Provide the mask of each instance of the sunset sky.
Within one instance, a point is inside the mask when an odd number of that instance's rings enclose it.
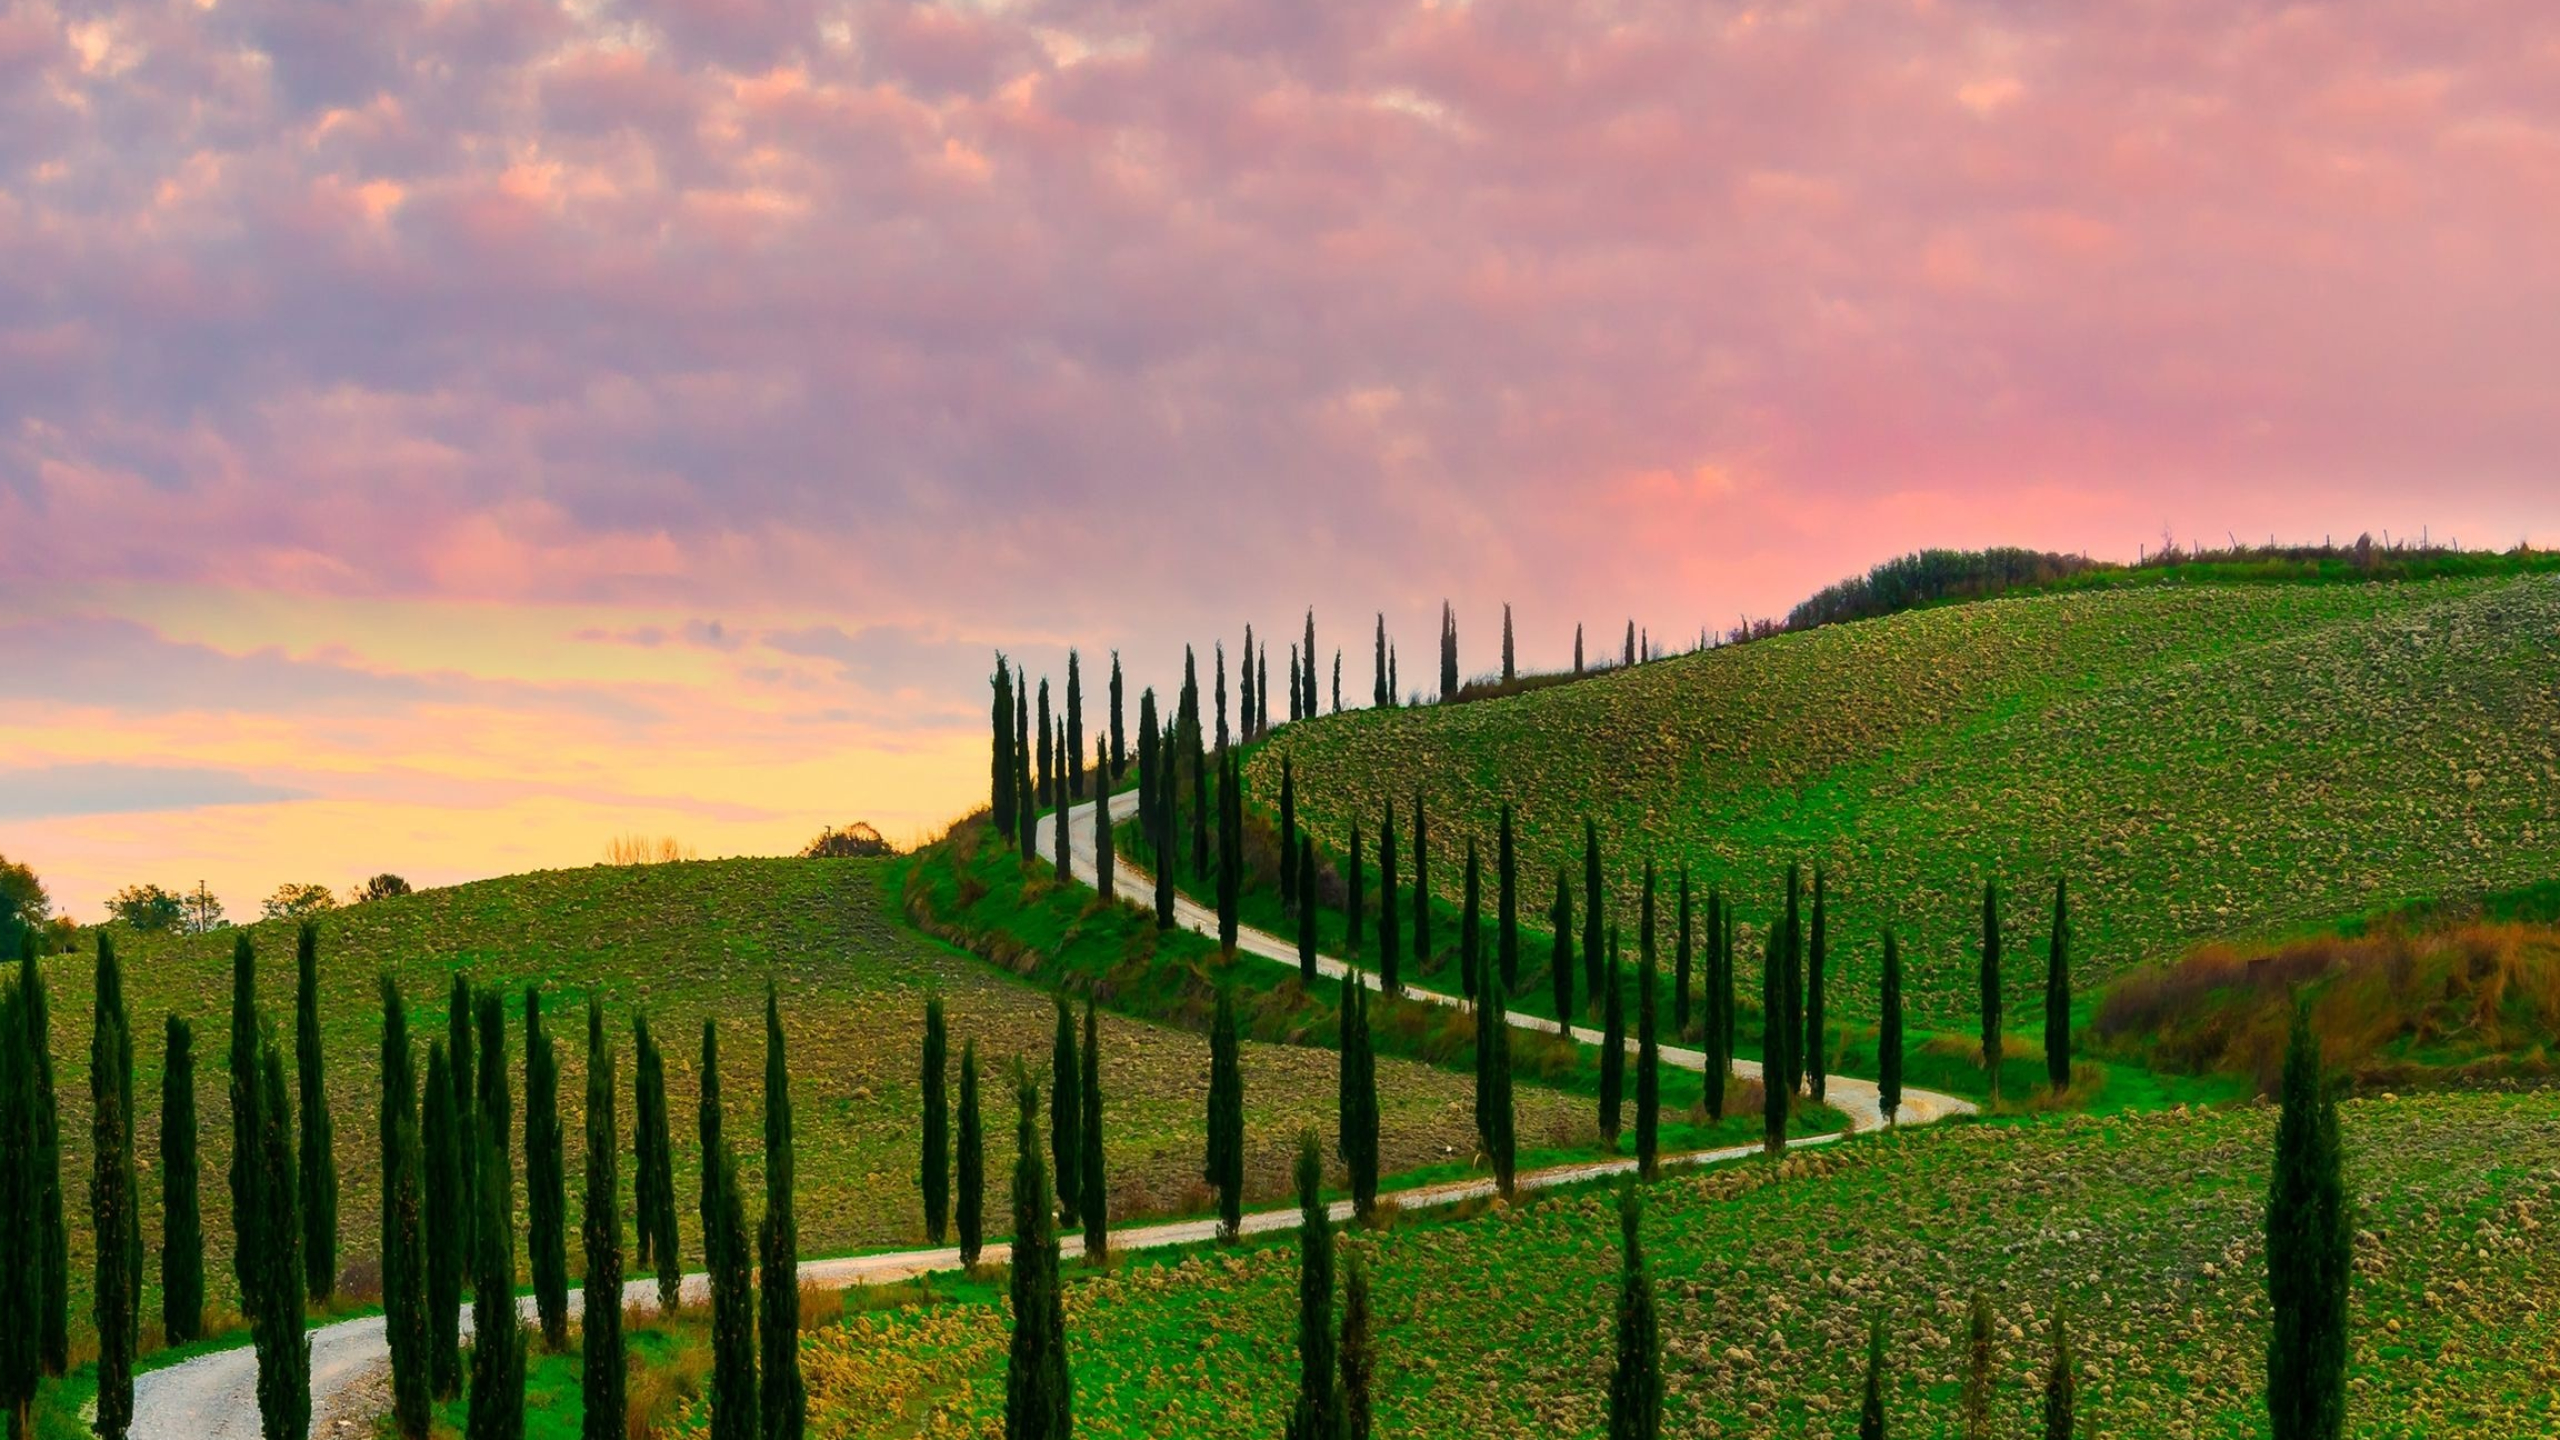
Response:
[[[1369,616],[1383,609],[1416,683],[1449,596],[1474,666],[1492,663],[1501,603],[1517,605],[1524,662],[1562,662],[1576,620],[1691,638],[1917,546],[2022,543],[2127,558],[2160,540],[2417,534],[2485,547],[2560,538],[2560,9],[2542,1],[1718,4],[597,0],[17,0],[0,11],[0,846],[84,921],[123,883],[212,884],[238,917],[278,884],[398,871],[419,885],[595,859],[615,833],[673,834],[705,855],[779,852],[857,816],[910,839],[983,797],[983,679],[996,646],[1055,673],[1069,644],[1128,657],[1132,693],[1251,620],[1286,645],[1307,605],[1364,697]]]

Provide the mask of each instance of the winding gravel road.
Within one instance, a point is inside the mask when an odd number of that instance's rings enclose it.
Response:
[[[137,1376],[133,1440],[258,1440],[255,1355],[245,1344]],[[314,1415],[330,1414],[336,1401],[372,1380],[387,1361],[384,1321],[374,1315],[325,1325],[309,1331]],[[802,1281],[825,1289],[892,1282],[960,1267],[956,1246],[804,1261]],[[1207,1243],[1217,1234],[1214,1218],[1115,1228],[1115,1250]],[[1827,1080],[1826,1101],[1851,1119],[1852,1132],[1879,1128],[1885,1123],[1874,1083],[1836,1074]],[[1070,809],[1070,862],[1077,877],[1090,885],[1097,877],[1094,829],[1103,811],[1089,802]],[[1522,1188],[1542,1189],[1630,1172],[1636,1162],[1624,1158],[1525,1172],[1517,1178]],[[1494,1193],[1487,1179],[1454,1182],[1393,1192],[1398,1205],[1408,1209],[1450,1205]],[[1917,1125],[1973,1112],[1974,1105],[1955,1096],[1905,1089],[1899,1121]],[[1239,933],[1238,950],[1293,968],[1298,964],[1295,943],[1248,927]],[[1146,903],[1152,895],[1152,876],[1124,860],[1115,865],[1115,887],[1120,897]],[[1668,1167],[1712,1164],[1759,1154],[1759,1145],[1743,1145],[1664,1158]],[[1242,1225],[1249,1234],[1294,1229],[1299,1213],[1291,1206],[1247,1214]],[[1216,914],[1185,897],[1176,898],[1176,923],[1203,934],[1216,934]],[[1375,976],[1332,957],[1319,957],[1319,970],[1375,988]],[[1704,1070],[1703,1052],[1663,1046],[1662,1063],[1690,1070]],[[654,1278],[626,1285],[625,1305],[653,1308],[657,1299]],[[697,1273],[685,1277],[682,1294],[689,1303],[705,1298],[708,1277]],[[1122,793],[1109,801],[1115,819],[1135,811],[1137,795]],[[1524,1030],[1550,1031],[1553,1023],[1515,1014],[1510,1023]],[[1843,1137],[1837,1133],[1794,1140],[1796,1148],[1832,1143]],[[1409,997],[1455,1006],[1463,1001],[1416,989]],[[1573,1036],[1595,1046],[1605,1039],[1598,1030],[1575,1026]],[[989,1243],[983,1259],[1002,1262],[1010,1247]],[[1757,1062],[1736,1060],[1736,1074],[1757,1079]],[[1081,1254],[1081,1236],[1061,1237],[1065,1254]],[[1336,1221],[1350,1218],[1348,1201],[1332,1206]],[[530,1296],[518,1301],[524,1319],[535,1318]],[[580,1309],[581,1296],[574,1288],[568,1298],[573,1315]],[[472,1319],[466,1307],[461,1322],[469,1334]]]

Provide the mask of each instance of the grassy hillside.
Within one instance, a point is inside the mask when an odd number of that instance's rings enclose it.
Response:
[[[2034,1005],[2052,875],[2071,875],[2082,985],[2203,938],[2263,932],[2372,907],[2544,877],[2560,867],[2560,578],[2526,577],[2364,586],[2176,587],[2005,600],[1914,612],[1650,664],[1605,678],[1475,705],[1347,714],[1284,729],[1251,757],[1248,782],[1265,807],[1276,798],[1281,756],[1294,757],[1301,813],[1337,845],[1355,814],[1373,837],[1382,801],[1424,795],[1433,812],[1434,882],[1454,895],[1466,826],[1489,842],[1499,804],[1518,805],[1525,873],[1551,884],[1556,865],[1579,862],[1583,816],[1600,820],[1618,904],[1630,910],[1645,855],[1741,894],[1751,932],[1774,910],[1788,859],[1829,868],[1846,1005],[1871,1007],[1879,931],[1890,923],[1904,939],[1915,1009],[1941,1019],[1970,1012],[1983,879],[2004,881],[2012,1010]]]
[[[768,970],[780,978],[793,1050],[801,1243],[812,1254],[922,1242],[915,1133],[922,1003],[936,989],[948,998],[955,1087],[960,1043],[974,1035],[987,1066],[989,1217],[1004,1217],[1013,1106],[1000,1069],[1018,1054],[1045,1070],[1053,1023],[1048,995],[902,925],[889,906],[882,862],[784,859],[585,869],[510,877],[351,908],[324,920],[321,950],[325,1047],[343,1183],[341,1263],[362,1264],[379,1243],[375,1160],[380,970],[391,966],[410,997],[417,1043],[443,1034],[449,976],[458,967],[513,994],[538,981],[563,1055],[562,1102],[573,1193],[583,1147],[584,1003],[591,988],[605,1000],[622,1065],[623,1134],[630,1134],[629,1015],[647,1007],[666,1047],[680,1194],[694,1191],[696,1062],[702,1019],[721,1020],[724,1095],[749,1194],[761,1185],[762,994]],[[120,948],[137,1029],[136,1081],[150,1282],[145,1314],[157,1318],[158,1135],[162,1017],[175,1010],[196,1024],[209,1277],[216,1297],[229,1296],[228,1106],[224,1082],[231,934],[199,937],[125,937]],[[1107,1015],[1102,1024],[1115,1210],[1150,1214],[1204,1207],[1198,1184],[1207,1070],[1205,1039],[1184,1031]],[[1248,1190],[1258,1201],[1285,1193],[1299,1129],[1333,1124],[1336,1058],[1326,1051],[1260,1044],[1247,1046]],[[75,1327],[86,1317],[87,1046],[93,962],[79,955],[46,961],[65,1114],[66,1186],[74,1233]],[[1474,1142],[1464,1074],[1382,1058],[1383,1164],[1394,1171],[1465,1157]],[[253,928],[261,959],[261,998],[291,1045],[292,933],[279,924]],[[1546,1136],[1570,1108],[1558,1102],[1522,1135]],[[510,1065],[521,1097],[522,1028],[511,1024]],[[698,1244],[689,1197],[679,1209],[688,1253]]]
[[[1759,1163],[1651,1186],[1644,1229],[1666,1336],[1667,1436],[1829,1436],[1854,1431],[1867,1315],[1881,1305],[1892,1320],[1888,1414],[1895,1434],[1952,1433],[1968,1297],[1986,1287],[1998,1314],[1996,1406],[2004,1434],[2032,1432],[2047,1316],[2066,1305],[2082,1360],[2082,1414],[2091,1434],[2245,1436],[2263,1433],[2263,1202],[2274,1111],[2246,1109],[1939,1128],[1876,1137],[1793,1162],[1782,1179]],[[2358,1223],[2349,1433],[2541,1435],[2560,1423],[2551,1357],[2560,1329],[2547,1304],[2560,1254],[2540,1232],[2560,1196],[2560,1126],[2547,1093],[2359,1101],[2341,1109]],[[1411,1225],[1346,1241],[1366,1251],[1376,1293],[1378,1433],[1409,1437],[1599,1433],[1605,1417],[1618,1246],[1614,1210],[1606,1193],[1584,1193],[1461,1224]],[[1067,1303],[1079,1434],[1264,1437],[1280,1431],[1294,1383],[1295,1250],[1283,1241],[1236,1254],[1200,1254],[1073,1287]],[[1002,1405],[1003,1307],[962,1303],[862,1316],[809,1342],[815,1435],[987,1434]]]

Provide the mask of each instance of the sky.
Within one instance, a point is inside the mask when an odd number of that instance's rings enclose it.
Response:
[[[2560,538],[2560,10],[2536,0],[1725,3],[735,0],[15,0],[0,15],[0,847],[85,921],[123,884],[211,885],[237,916],[278,885],[398,872],[419,885],[598,860],[613,835],[671,835],[700,854],[779,853],[856,817],[913,840],[983,797],[985,677],[998,647],[1055,676],[1069,647],[1124,654],[1131,688],[1172,681],[1183,643],[1297,630],[1308,606],[1359,696],[1374,612],[1424,674],[1443,597],[1456,603],[1469,670],[1492,664],[1501,605],[1515,605],[1524,664],[1567,660],[1575,621],[1687,638],[1922,545],[2025,544],[2116,557],[2177,541],[2427,533],[2485,547]]]

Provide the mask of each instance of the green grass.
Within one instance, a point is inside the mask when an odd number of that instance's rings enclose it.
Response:
[[[1931,1127],[1796,1157],[1783,1173],[1754,1163],[1650,1186],[1644,1231],[1666,1338],[1669,1436],[1837,1435],[1853,1430],[1867,1316],[1880,1305],[1890,1318],[1888,1408],[1894,1434],[1945,1434],[1953,1424],[1965,1307],[1976,1286],[1990,1290],[1998,1320],[1996,1405],[2005,1434],[2032,1433],[2047,1316],[2066,1305],[2082,1360],[2081,1411],[2093,1434],[2246,1436],[2263,1433],[2263,1199],[2274,1112],[2254,1107]],[[2560,1259],[2543,1231],[2560,1199],[2560,1125],[2547,1092],[2349,1102],[2342,1111],[2358,1230],[2349,1434],[2548,1434],[2560,1421],[2560,1322],[2548,1305]],[[1618,1243],[1608,1192],[1597,1187],[1458,1223],[1415,1222],[1345,1240],[1365,1252],[1376,1292],[1379,1433],[1413,1437],[1598,1433],[1605,1413]],[[1072,1288],[1068,1313],[1079,1434],[1265,1437],[1280,1430],[1294,1382],[1295,1248],[1286,1237],[1233,1252],[1189,1252]],[[831,1437],[982,1432],[1001,1408],[1005,1316],[1001,1305],[958,1303],[865,1314],[809,1342],[814,1430]]]
[[[1014,1125],[1003,1069],[1017,1054],[1045,1071],[1053,1024],[1048,995],[900,922],[887,896],[887,862],[778,859],[594,868],[516,876],[351,908],[328,917],[321,932],[323,1034],[342,1182],[340,1255],[360,1302],[378,1240],[375,1120],[380,968],[391,966],[411,1000],[414,1036],[442,1036],[449,974],[460,966],[484,984],[543,983],[562,1056],[562,1102],[573,1210],[583,1154],[584,1004],[590,989],[604,999],[623,1070],[619,1089],[626,1146],[630,1130],[629,1013],[650,1010],[669,1054],[671,1108],[686,1251],[694,1252],[695,1064],[702,1018],[720,1018],[728,1129],[751,1196],[761,1187],[762,993],[768,970],[781,980],[792,1044],[801,1244],[809,1256],[923,1243],[915,1138],[922,1003],[935,990],[948,998],[955,1084],[960,1042],[976,1037],[985,1064],[990,1217],[1003,1217]],[[156,1163],[163,1015],[173,1009],[195,1020],[209,1281],[217,1306],[231,1297],[224,1072],[231,935],[119,939],[141,1045],[136,1056],[149,1318],[156,1321],[159,1205]],[[1205,1040],[1180,1028],[1107,1013],[1120,1001],[1106,993],[1102,1033],[1115,1215],[1195,1214],[1208,1203],[1198,1180],[1207,1069]],[[1297,1045],[1247,1046],[1248,1192],[1257,1204],[1285,1194],[1299,1130],[1332,1127],[1336,1057]],[[85,1329],[90,1250],[85,1214],[86,1052],[92,968],[84,955],[47,960],[63,1106],[73,1251],[73,1329]],[[1472,1147],[1467,1077],[1424,1064],[1382,1065],[1383,1163],[1390,1169],[1445,1162]],[[281,925],[253,929],[261,958],[261,998],[291,1042],[291,935]],[[1523,1091],[1523,1142],[1580,1136],[1590,1125],[1580,1100]],[[521,1087],[521,1028],[512,1026],[514,1083]]]
[[[1618,916],[1629,920],[1644,857],[1741,898],[1746,977],[1790,858],[1830,872],[1840,1011],[1872,1014],[1879,932],[1890,924],[1903,938],[1914,1017],[1952,1023],[1972,1012],[1982,881],[2003,880],[2009,1007],[2024,1016],[2037,1006],[2052,875],[2072,878],[2079,988],[2207,937],[2263,933],[2362,910],[2540,880],[2560,869],[2560,579],[2532,576],[2361,586],[2158,586],[1952,606],[1806,631],[1483,704],[1350,713],[1283,728],[1248,758],[1248,785],[1267,814],[1284,753],[1295,760],[1302,816],[1337,850],[1356,816],[1373,846],[1383,802],[1394,800],[1406,836],[1417,790],[1431,807],[1434,887],[1455,895],[1468,831],[1489,849],[1499,805],[1516,804],[1529,894],[1543,898],[1559,865],[1579,866],[1583,816],[1600,820]]]

